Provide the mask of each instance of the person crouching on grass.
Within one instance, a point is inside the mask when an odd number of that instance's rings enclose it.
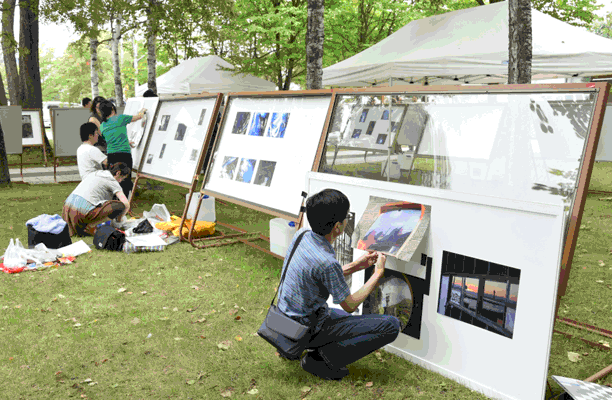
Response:
[[[306,205],[307,218],[312,230],[306,232],[295,251],[289,266],[283,264],[283,269],[288,268],[282,288],[277,289],[281,296],[278,301],[278,308],[289,317],[305,325],[314,327],[314,332],[306,348],[311,350],[301,359],[301,365],[304,370],[320,378],[330,380],[340,380],[348,374],[347,366],[396,339],[400,330],[400,322],[395,316],[371,314],[355,316],[351,315],[376,287],[384,272],[386,258],[382,253],[371,252],[343,267],[336,259],[332,244],[344,231],[347,223],[350,206],[349,200],[341,191],[326,189],[308,198]],[[344,277],[376,264],[375,271],[362,288],[352,295]],[[326,303],[331,294],[334,304],[339,304],[344,311],[328,308]],[[286,254],[291,254],[296,238],[306,229],[302,229],[294,235]]]
[[[62,217],[68,224],[70,237],[76,235],[80,236],[93,235],[97,225],[109,219],[115,219],[119,221],[127,214],[130,208],[128,200],[119,183],[130,175],[131,171],[125,163],[118,162],[110,166],[109,170],[101,170],[88,174],[68,197],[63,205]],[[119,200],[111,200],[115,194]]]

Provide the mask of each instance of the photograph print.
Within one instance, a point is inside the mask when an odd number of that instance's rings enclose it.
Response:
[[[409,261],[425,236],[431,216],[431,207],[426,205],[377,197],[371,195],[368,204],[355,230],[353,237],[353,247],[361,250],[372,251],[379,251],[405,261]]]
[[[159,156],[160,159],[162,159],[166,148],[166,144],[164,143],[162,146]]]
[[[389,111],[388,109],[384,109],[382,115],[381,120],[389,120]]]
[[[256,161],[255,159],[242,158],[240,166],[236,180],[246,183],[250,183],[254,173]]]
[[[202,125],[204,121],[204,118],[206,113],[206,109],[202,109],[201,113],[199,118],[198,125]]]
[[[29,115],[22,115],[22,138],[25,139],[32,139],[34,136],[32,125],[31,116]]]
[[[379,134],[376,141],[376,144],[379,144],[384,145],[386,141],[387,135],[388,134]]]
[[[152,164],[153,158],[154,157],[153,154],[149,153],[151,154],[148,154],[146,163],[148,164]]]
[[[360,129],[354,129],[353,133],[352,134],[351,138],[355,139],[360,137],[362,130]]]
[[[521,270],[460,254],[443,251],[442,265],[438,306],[438,313],[502,336],[512,339],[514,330]]]
[[[198,155],[198,151],[197,149],[193,149],[191,150],[190,161],[196,161]]]
[[[265,186],[270,187],[276,164],[276,162],[272,161],[260,161],[258,167],[254,182],[253,183],[257,185]]]
[[[269,116],[269,112],[259,112],[254,114],[253,120],[250,127],[248,135],[255,136],[263,136],[267,121]]]
[[[220,178],[233,180],[235,172],[237,168],[238,162],[238,157],[225,156],[223,163],[221,167]]]
[[[160,131],[166,131],[169,123],[170,117],[170,115],[162,115],[160,125],[158,129]]]
[[[236,117],[232,130],[232,134],[246,134],[249,125],[251,112],[237,112]]]
[[[367,135],[372,135],[376,122],[377,121],[370,121],[370,122],[367,129],[366,134]]]
[[[366,122],[367,117],[369,110],[370,109],[363,109],[359,121],[361,123]]]
[[[269,127],[266,134],[267,137],[283,138],[287,127],[289,117],[290,113],[273,113]]]
[[[389,315],[397,317],[400,322],[400,331],[405,331],[413,313],[414,298],[411,286],[407,276],[400,272],[388,269],[386,269],[384,277],[380,279],[378,285],[364,301],[362,315],[369,314]],[[373,268],[369,267],[365,275],[371,275]]]
[[[177,129],[174,139],[178,141],[183,141],[186,131],[187,127],[185,124],[181,123],[179,123]]]

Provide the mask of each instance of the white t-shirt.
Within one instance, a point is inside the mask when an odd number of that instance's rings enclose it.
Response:
[[[103,171],[97,171],[87,175],[72,193],[82,197],[93,205],[96,206],[112,199],[115,194],[123,191],[119,183],[112,175],[110,171],[105,170]]]
[[[93,146],[88,143],[83,143],[77,150],[77,161],[79,173],[82,180],[89,174],[98,170],[102,170],[102,162],[107,159],[107,156],[102,153],[99,149]]]

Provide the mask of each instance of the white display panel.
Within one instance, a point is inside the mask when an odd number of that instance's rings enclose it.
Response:
[[[21,106],[0,106],[0,122],[3,131],[6,150],[6,154],[22,154],[23,150],[22,139],[22,129],[21,116],[22,110]]]
[[[54,147],[54,155],[57,157],[72,156],[76,156],[78,147],[82,144],[80,136],[80,126],[88,121],[91,112],[85,108],[50,108],[52,124]]]
[[[220,128],[203,192],[219,197],[225,197],[248,203],[291,218],[297,218],[301,205],[304,174],[312,169],[316,157],[331,99],[331,94],[297,96],[295,97],[230,97],[222,124]]]
[[[42,131],[43,127],[42,122],[42,112],[38,109],[22,110],[22,134],[23,146],[37,146],[43,144]]]
[[[147,138],[153,124],[155,114],[159,101],[159,97],[138,97],[128,99],[123,113],[127,115],[135,115],[143,108],[147,110],[143,119],[129,124],[127,126],[128,139],[136,145],[131,151],[133,159],[133,163],[134,169],[138,169]]]
[[[139,172],[148,176],[161,178],[185,184],[191,184],[201,157],[210,122],[214,112],[218,96],[173,100],[161,100],[159,105],[154,124],[149,133],[147,152],[143,157],[142,167]]]
[[[430,279],[421,301],[420,338],[416,338],[402,333],[395,342],[386,346],[387,350],[443,375],[495,399],[530,400],[541,400],[545,393],[561,255],[563,210],[561,206],[532,203],[448,191],[444,190],[311,172],[307,174],[306,187],[309,196],[329,187],[342,191],[350,200],[350,208],[358,221],[365,210],[371,195],[431,206],[431,223],[426,237],[427,243],[411,258],[412,265],[387,257],[387,268],[409,275],[414,275],[413,266],[423,254],[432,258]],[[445,251],[495,263],[520,271],[520,281],[511,338],[438,313],[443,255]],[[352,293],[364,284],[364,271],[352,276]],[[358,258],[363,252],[355,250],[354,258]]]
[[[598,144],[597,149],[595,161],[612,161],[612,103],[608,103],[605,109],[605,113]]]

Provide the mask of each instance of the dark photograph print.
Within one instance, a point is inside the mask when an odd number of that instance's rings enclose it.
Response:
[[[154,157],[153,154],[148,154],[146,163],[148,164],[152,164],[153,158]]]
[[[370,109],[363,109],[359,121],[361,123],[365,122],[366,121],[369,110]]]
[[[160,125],[158,129],[160,131],[166,131],[169,123],[170,117],[170,115],[162,115]]]
[[[372,135],[376,122],[377,121],[370,121],[370,122],[367,129],[366,134],[367,135]]]
[[[255,159],[250,159],[242,158],[240,167],[238,173],[237,180],[246,183],[250,183],[254,173],[256,161]]]
[[[221,169],[220,178],[233,180],[235,172],[237,168],[238,161],[238,157],[225,156]]]
[[[391,121],[391,132],[393,133],[397,133],[400,125],[399,122],[393,121]]]
[[[260,161],[255,178],[254,183],[253,184],[270,187],[275,168],[277,162],[269,161]]]
[[[198,154],[198,150],[196,149],[192,149],[190,157],[190,161],[196,161]]]
[[[182,141],[184,138],[186,131],[187,128],[185,124],[179,123],[177,129],[174,139],[178,141]]]
[[[249,131],[248,135],[255,136],[263,136],[267,121],[269,116],[268,111],[263,113],[255,113]]]
[[[29,115],[22,115],[22,138],[25,139],[30,139],[34,137],[32,125],[31,120],[31,116]]]
[[[290,113],[273,113],[269,127],[266,134],[267,137],[283,138],[287,127],[289,117]]]
[[[438,313],[512,339],[515,322],[521,270],[518,269],[459,254],[443,251],[440,291],[438,306]]]
[[[160,152],[159,157],[161,159],[163,158],[163,154],[164,154],[166,148],[166,144],[163,144]]]
[[[388,110],[383,110],[383,114],[382,115],[381,120],[389,120],[389,110],[387,109]]]
[[[237,112],[236,117],[232,130],[232,134],[246,134],[248,127],[250,119],[250,112]]]
[[[354,129],[353,133],[352,134],[351,138],[359,138],[361,134],[362,130],[360,129]]]
[[[390,315],[398,318],[400,322],[400,331],[404,331],[407,327],[411,317],[414,303],[413,296],[413,292],[407,276],[394,270],[386,269],[384,277],[380,279],[376,287],[366,299],[363,304],[363,315],[368,314]]]
[[[198,125],[202,125],[204,121],[204,118],[206,113],[206,109],[202,109],[201,113],[199,118]]]
[[[379,134],[376,141],[377,144],[385,144],[386,138],[387,138],[387,134]]]

